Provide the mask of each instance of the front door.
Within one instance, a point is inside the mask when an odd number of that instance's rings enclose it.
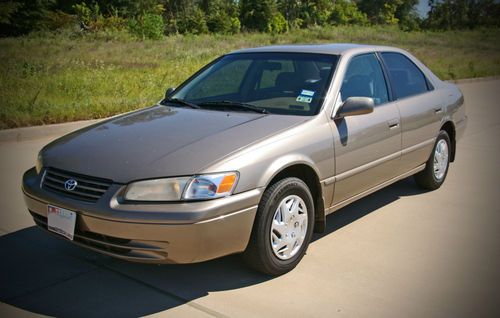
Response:
[[[390,101],[386,82],[379,59],[374,53],[355,56],[351,59],[343,79],[343,83],[336,103],[341,103],[349,97],[369,97],[374,99],[375,107],[373,112],[369,114],[347,117],[333,120],[335,156],[335,170],[336,180],[333,204],[335,205],[396,176],[400,170],[401,142],[401,130],[399,110],[395,102]]]

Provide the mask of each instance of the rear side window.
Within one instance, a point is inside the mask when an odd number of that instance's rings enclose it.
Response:
[[[397,99],[415,95],[423,93],[429,90],[425,76],[419,68],[415,64],[402,54],[385,52],[381,54],[388,69],[389,75],[394,93]]]

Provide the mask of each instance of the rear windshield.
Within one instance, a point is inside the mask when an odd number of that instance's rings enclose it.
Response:
[[[207,102],[228,101],[249,104],[265,109],[268,113],[292,115],[314,115],[318,113],[324,99],[325,94],[338,61],[338,56],[333,55],[302,53],[242,53],[227,55],[216,61],[179,87],[171,98],[180,99],[196,104],[202,104]]]

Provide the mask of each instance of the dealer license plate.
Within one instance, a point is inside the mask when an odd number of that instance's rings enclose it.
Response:
[[[47,206],[48,226],[48,230],[52,231],[65,237],[73,241],[74,236],[74,232],[76,221],[76,213],[72,211],[58,207],[50,205]]]

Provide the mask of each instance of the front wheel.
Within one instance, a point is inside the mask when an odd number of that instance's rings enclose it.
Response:
[[[303,181],[297,178],[286,178],[270,186],[264,193],[258,208],[249,244],[243,256],[249,265],[257,270],[270,275],[281,275],[293,269],[300,261],[304,255],[311,239],[314,222],[314,208],[312,196],[308,187]]]
[[[438,136],[431,155],[426,164],[425,169],[415,175],[415,180],[418,185],[426,189],[433,190],[438,189],[443,183],[447,175],[449,166],[450,150],[450,139],[448,133],[442,130]]]

